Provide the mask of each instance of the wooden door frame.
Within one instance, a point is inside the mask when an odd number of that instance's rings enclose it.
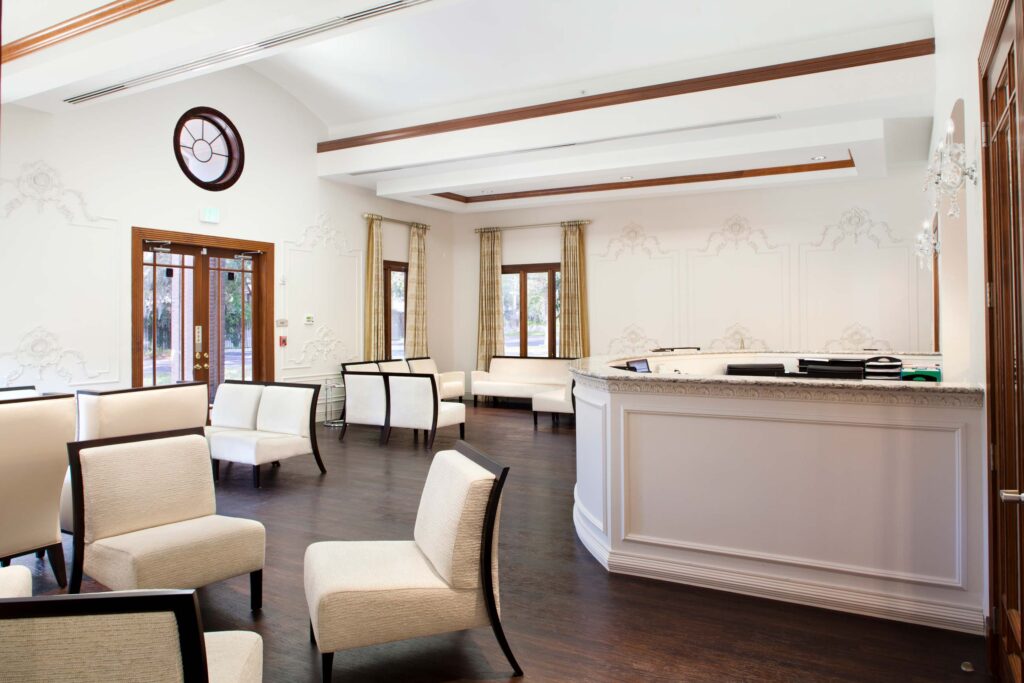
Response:
[[[993,316],[995,311],[991,294],[994,287],[994,243],[991,232],[994,224],[991,214],[994,208],[989,201],[990,164],[988,151],[990,126],[989,115],[988,74],[1012,7],[1015,11],[1016,29],[1015,41],[1017,46],[1015,80],[1019,113],[1021,108],[1022,81],[1024,74],[1024,57],[1019,51],[1024,44],[1024,13],[1022,0],[995,0],[989,18],[977,61],[980,111],[980,150],[982,225],[984,249],[986,385],[986,450],[990,462],[986,472],[988,480],[988,541],[989,617],[986,621],[985,632],[990,673],[998,680],[1002,672],[1002,662],[999,656],[999,638],[993,629],[997,624],[1000,599],[999,590],[1000,569],[998,551],[999,531],[997,521],[999,512],[998,477],[994,469],[993,438],[996,432],[996,408],[990,392],[997,373],[1006,369],[994,368],[992,351],[995,333]],[[1024,142],[1024,117],[1019,116],[1016,122],[1017,132],[1018,186],[1024,189],[1020,182],[1024,173],[1022,146]],[[1018,196],[1017,216],[1024,207],[1024,190]]]
[[[235,250],[237,252],[264,252],[254,257],[256,277],[254,283],[256,304],[253,308],[253,336],[262,343],[253,347],[253,379],[259,381],[271,381],[275,380],[274,323],[274,243],[164,230],[133,226],[131,231],[132,363],[132,387],[142,386],[141,360],[143,351],[143,299],[142,294],[144,241],[166,241],[179,245]]]
[[[520,357],[528,358],[528,308],[526,304],[527,296],[527,274],[534,273],[548,273],[548,279],[548,352],[547,358],[557,358],[555,311],[555,274],[560,272],[561,263],[512,264],[502,266],[502,275],[509,274],[518,274],[520,278],[519,288],[520,302]]]

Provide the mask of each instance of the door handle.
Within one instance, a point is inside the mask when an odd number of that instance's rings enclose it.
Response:
[[[1024,494],[1022,494],[1017,490],[999,490],[999,497],[1002,502],[1024,503]]]
[[[197,363],[193,366],[195,370],[205,369],[209,369],[209,364],[207,363],[201,364]]]

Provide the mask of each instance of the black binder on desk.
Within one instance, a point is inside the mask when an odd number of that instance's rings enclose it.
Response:
[[[828,365],[812,365],[807,365],[806,372],[808,378],[864,380],[864,365],[854,366]]]
[[[780,377],[785,375],[785,368],[783,364],[760,363],[762,364],[728,364],[726,368],[726,374],[734,376],[765,376]]]

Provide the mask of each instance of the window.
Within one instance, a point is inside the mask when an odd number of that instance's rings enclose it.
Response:
[[[546,264],[507,265],[502,267],[502,286],[504,341],[504,355],[526,357],[557,357],[558,340],[558,323],[560,312],[560,288],[561,284],[560,263]]]
[[[219,191],[232,186],[240,176],[244,162],[244,148],[236,127],[222,113],[207,107],[197,107],[185,112],[177,122],[174,132],[174,144],[175,156],[182,171],[194,184],[206,190]]]
[[[405,357],[405,325],[406,303],[406,288],[408,264],[403,262],[389,261],[384,261],[385,305],[385,336],[388,340],[387,351],[387,359],[397,359]]]

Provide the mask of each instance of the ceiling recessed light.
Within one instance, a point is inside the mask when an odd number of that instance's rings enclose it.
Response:
[[[633,180],[635,176],[629,175],[625,175],[620,177],[620,179],[624,181]]]
[[[487,189],[480,190],[480,193],[483,194],[488,194],[492,192],[492,190],[488,189]]]
[[[816,161],[814,162],[826,160],[826,155],[818,155],[811,157],[811,161]]]

